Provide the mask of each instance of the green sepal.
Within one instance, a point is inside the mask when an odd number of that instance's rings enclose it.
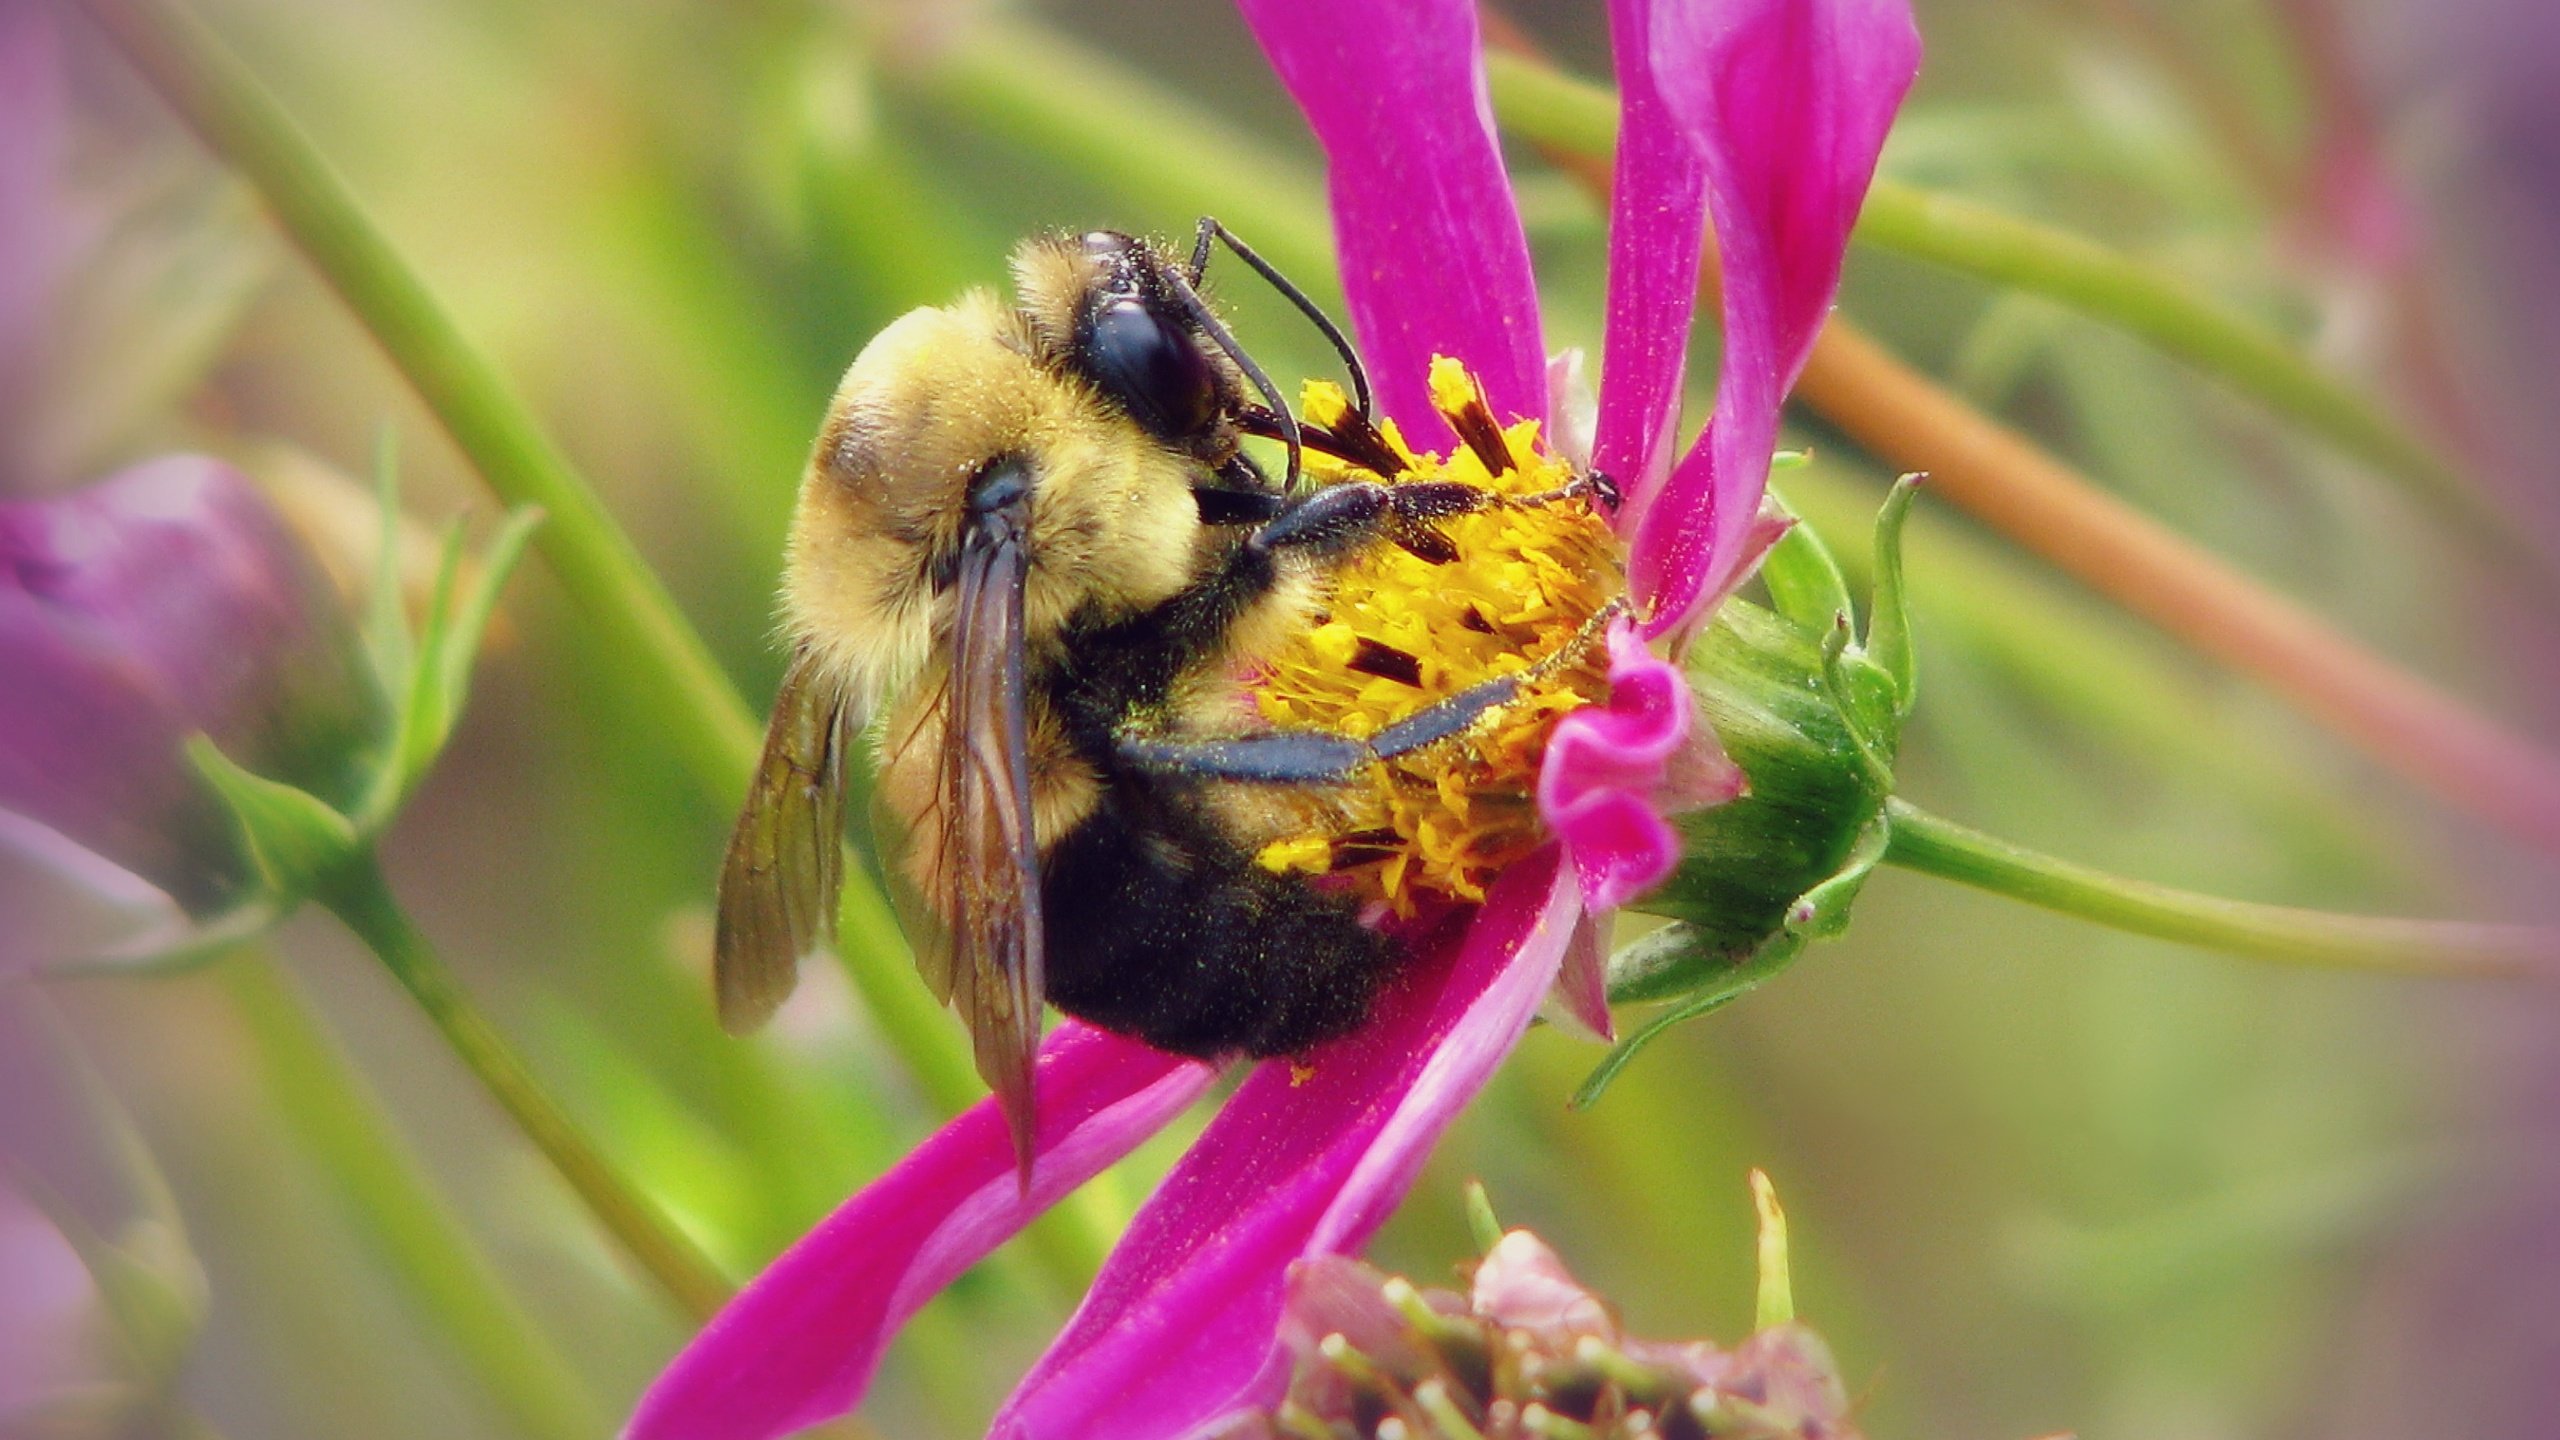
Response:
[[[1852,600],[1842,569],[1818,535],[1772,495],[1763,507],[1784,516],[1788,528],[1765,557],[1759,575],[1776,613],[1806,628],[1818,630],[1852,612]]]
[[[388,430],[378,444],[375,481],[380,527],[364,627],[369,655],[378,684],[390,701],[391,721],[383,755],[353,815],[358,831],[369,836],[383,830],[445,747],[466,701],[470,674],[498,598],[543,515],[538,506],[513,509],[483,554],[475,576],[464,586],[464,532],[459,522],[445,527],[422,631],[412,628],[403,599],[398,536],[400,509],[396,451]]]
[[[286,909],[357,855],[363,845],[353,822],[307,791],[253,774],[229,759],[208,739],[198,735],[186,744],[188,759],[230,810],[266,893]]]
[[[1676,921],[1652,932],[1612,957],[1610,964],[1611,1001],[1636,1001],[1670,994],[1680,997],[1616,1044],[1578,1087],[1568,1106],[1578,1109],[1595,1103],[1634,1058],[1670,1028],[1723,1008],[1784,970],[1802,948],[1805,937],[1782,930],[1736,962],[1701,928]]]
[[[1893,736],[1868,731],[1875,718],[1856,697],[1873,690],[1855,680],[1835,627],[1816,632],[1738,599],[1724,605],[1690,657],[1700,714],[1749,781],[1744,796],[1676,818],[1684,855],[1668,880],[1633,907],[1685,922],[1697,932],[1698,966],[1684,972],[1648,967],[1652,978],[1623,998],[1658,999],[1686,993],[1712,969],[1742,963],[1782,930],[1801,899],[1840,872],[1890,792],[1890,777],[1876,762],[1890,762]]]
[[[1886,852],[1894,762],[1915,679],[1900,573],[1899,535],[1913,487],[1907,479],[1889,497],[1877,525],[1878,585],[1865,642],[1858,641],[1837,565],[1808,527],[1798,526],[1778,543],[1761,575],[1779,609],[1729,599],[1696,644],[1688,661],[1701,715],[1748,781],[1744,795],[1676,818],[1684,855],[1668,880],[1631,907],[1675,922],[1621,950],[1609,963],[1611,1002],[1670,1002],[1614,1048],[1576,1093],[1575,1105],[1591,1104],[1642,1049],[1673,1026],[1721,1008],[1788,967],[1811,941],[1841,934],[1865,880]]]
[[[400,512],[396,433],[386,425],[377,436],[374,481],[377,521],[374,562],[362,623],[366,651],[384,697],[396,700],[413,665],[414,641],[404,603],[400,570]]]
[[[357,820],[368,834],[380,829],[441,754],[466,703],[472,669],[499,595],[543,516],[538,508],[521,507],[511,512],[481,557],[478,572],[466,589],[462,587],[463,534],[458,524],[446,530],[426,622],[397,693],[393,743]]]
[[[1891,681],[1895,691],[1897,720],[1909,717],[1917,701],[1917,677],[1904,579],[1902,536],[1905,524],[1923,477],[1915,473],[1902,475],[1891,488],[1875,523],[1873,541],[1874,572],[1873,593],[1864,650],[1867,659]]]

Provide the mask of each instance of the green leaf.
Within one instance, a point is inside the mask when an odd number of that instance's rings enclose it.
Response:
[[[280,900],[300,898],[357,852],[361,844],[353,823],[320,800],[298,788],[255,775],[230,760],[207,738],[197,735],[186,744],[188,759],[230,810],[268,893]]]

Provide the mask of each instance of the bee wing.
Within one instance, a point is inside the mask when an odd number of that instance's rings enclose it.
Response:
[[[800,958],[832,941],[843,882],[844,759],[864,721],[863,706],[803,648],[794,655],[774,704],[765,745],[724,859],[718,890],[714,972],[719,1018],[731,1034],[744,1034],[762,1025],[792,992]]]
[[[976,1065],[1007,1117],[1019,1156],[1027,1168],[1033,1140],[1032,1071],[1042,1027],[1043,929],[1027,738],[1023,612],[1026,557],[1017,538],[978,538],[965,547],[954,585],[955,608],[933,795],[936,822],[921,839],[933,847],[923,885],[932,920],[919,935],[919,967],[931,988],[957,1011],[972,1035]]]

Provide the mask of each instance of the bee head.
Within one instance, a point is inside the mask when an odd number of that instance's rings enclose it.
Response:
[[[1147,240],[1117,232],[1097,230],[1073,237],[1047,236],[1027,243],[1015,255],[1016,286],[1022,310],[1052,366],[1085,382],[1150,435],[1172,447],[1215,463],[1233,452],[1236,438],[1228,418],[1241,396],[1240,378],[1224,354],[1202,330],[1197,292],[1179,265]]]

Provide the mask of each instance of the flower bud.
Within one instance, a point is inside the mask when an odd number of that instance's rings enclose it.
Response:
[[[85,490],[51,499],[0,504],[0,765],[0,807],[26,815],[143,876],[201,914],[236,894],[245,878],[229,817],[188,766],[181,745],[199,731],[248,767],[344,804],[361,786],[364,741],[378,730],[379,693],[328,588],[256,489],[233,469],[203,457],[171,456],[134,467]]]

